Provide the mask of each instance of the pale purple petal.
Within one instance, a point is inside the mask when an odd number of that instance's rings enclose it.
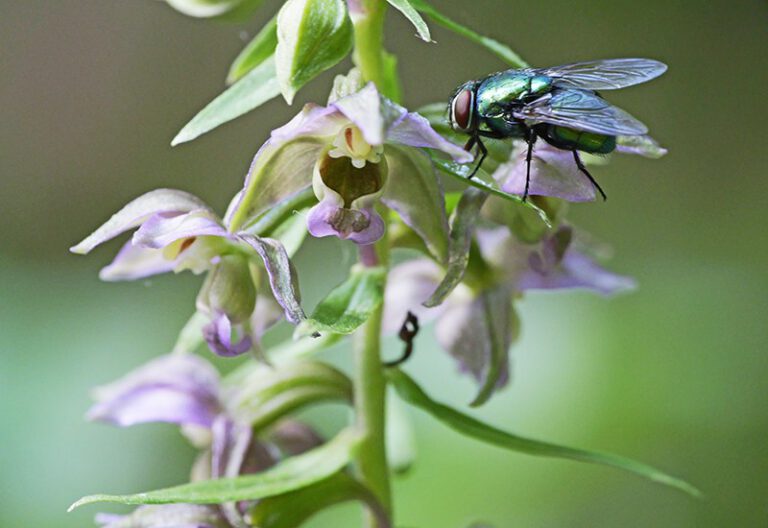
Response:
[[[572,152],[555,148],[540,142],[535,145],[531,162],[529,190],[528,194],[532,196],[549,196],[563,199],[573,202],[593,201],[596,196],[596,190],[590,181],[577,167]],[[518,149],[510,161],[499,166],[492,176],[501,183],[502,190],[510,194],[523,195],[525,190],[527,164],[526,159],[527,147]]]
[[[450,298],[448,307],[436,324],[435,333],[438,343],[457,361],[461,371],[472,375],[481,386],[481,393],[475,403],[479,404],[486,400],[494,390],[506,384],[509,378],[509,368],[508,351],[516,332],[515,323],[512,306],[512,290],[508,287],[501,285],[493,289],[484,291],[473,298],[464,293],[464,298],[456,298],[456,293]]]
[[[251,246],[260,256],[267,272],[271,289],[275,299],[283,309],[287,320],[296,325],[306,317],[300,302],[301,299],[297,273],[284,246],[279,240],[242,233],[238,237]]]
[[[334,136],[346,122],[342,115],[333,107],[323,107],[311,103],[304,106],[300,112],[286,124],[272,131],[270,138],[270,143],[275,146],[300,137],[327,137]]]
[[[250,336],[243,332],[238,332],[243,334],[240,338],[233,341],[233,329],[232,324],[228,316],[224,312],[216,315],[210,323],[203,328],[203,335],[211,351],[220,356],[225,357],[233,357],[241,355],[250,350],[252,344],[252,340]]]
[[[385,231],[385,225],[383,219],[372,208],[350,209],[339,207],[332,199],[324,199],[310,210],[307,217],[307,224],[308,230],[314,237],[336,236],[342,239],[348,239],[360,245],[372,244],[381,238]]]
[[[216,236],[227,237],[228,233],[217,216],[208,210],[197,210],[184,214],[162,213],[156,214],[145,221],[133,236],[133,243],[139,246],[156,249],[162,248],[178,240],[202,236]]]
[[[263,471],[274,464],[275,460],[263,444],[254,436],[250,425],[236,422],[225,416],[220,416],[214,423],[212,429],[211,461],[213,478],[231,477]]]
[[[433,129],[426,118],[415,112],[407,112],[403,109],[403,114],[393,122],[387,131],[387,142],[422,148],[429,148],[439,150],[449,155],[458,163],[469,163],[475,157],[460,146],[453,143],[444,138]]]
[[[374,84],[370,83],[357,92],[337,100],[329,106],[335,108],[355,125],[359,128],[366,142],[374,146],[380,146],[384,144],[385,138],[384,122],[381,109],[381,98]]]
[[[518,286],[519,290],[542,290],[579,288],[592,290],[607,296],[632,290],[637,286],[632,278],[612,273],[599,265],[589,257],[570,248],[566,253],[559,265],[552,269],[536,270],[532,268],[520,275]]]
[[[418,317],[422,324],[437,318],[444,310],[444,304],[434,308],[425,308],[422,303],[428,299],[440,282],[443,272],[439,266],[429,259],[414,259],[393,267],[388,277],[385,295],[383,325],[383,333],[388,335],[395,334],[399,331],[409,311]]]
[[[198,198],[189,193],[171,189],[156,189],[137,198],[126,205],[93,233],[81,242],[70,249],[73,253],[85,254],[89,252],[95,247],[126,231],[138,226],[152,215],[159,213],[174,213],[179,214],[198,209],[208,209],[207,205]]]
[[[218,400],[218,374],[212,366],[197,356],[187,355],[170,355],[157,358],[113,383],[96,389],[93,394],[97,402],[88,412],[88,419],[110,422],[120,426],[127,426],[148,422],[163,422],[210,427],[214,418],[220,411]]]
[[[167,504],[165,505],[148,505],[139,507],[131,513],[126,515],[102,514],[97,514],[95,520],[102,528],[230,528],[230,526],[222,516],[217,506],[186,504]]]
[[[171,271],[175,268],[176,261],[165,258],[162,250],[150,249],[133,245],[129,240],[121,249],[111,263],[102,269],[99,274],[100,279],[106,281],[120,281],[135,280]]]

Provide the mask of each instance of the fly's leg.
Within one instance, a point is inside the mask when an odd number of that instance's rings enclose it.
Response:
[[[607,196],[599,185],[596,181],[588,171],[581,160],[577,150],[573,150],[574,160],[579,170],[585,175],[600,194],[604,201],[607,200]]]
[[[522,199],[524,203],[527,199],[529,191],[530,177],[530,173],[533,150],[533,148],[538,136],[534,133],[531,133],[527,139],[528,146],[526,158],[526,178],[524,194]]]
[[[478,153],[480,153],[479,161],[471,173],[468,177],[469,180],[474,177],[480,168],[486,157],[487,157],[488,151],[479,136],[472,136],[465,146],[465,150],[470,150],[476,143],[477,147]]]

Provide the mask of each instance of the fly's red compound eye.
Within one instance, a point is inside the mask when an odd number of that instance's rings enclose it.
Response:
[[[470,126],[472,110],[472,92],[468,88],[458,93],[454,98],[452,104],[452,113],[454,122],[457,127],[463,130],[468,130]]]

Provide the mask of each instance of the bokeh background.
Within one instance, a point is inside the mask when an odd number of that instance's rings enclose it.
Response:
[[[593,169],[611,198],[605,203],[572,207],[573,220],[615,248],[614,269],[638,277],[639,291],[610,301],[585,294],[531,295],[521,304],[523,338],[514,351],[514,384],[480,411],[480,416],[516,432],[573,445],[612,451],[652,463],[699,486],[707,496],[702,502],[613,469],[523,456],[473,443],[417,412],[411,412],[420,449],[417,464],[394,485],[400,526],[451,528],[482,519],[499,527],[764,527],[768,525],[768,230],[767,175],[768,4],[761,1],[573,1],[447,0],[435,3],[457,20],[506,42],[532,63],[542,66],[596,58],[647,56],[668,62],[669,74],[647,85],[610,94],[610,99],[640,117],[671,153],[660,162],[616,156],[610,166]],[[170,348],[178,329],[191,313],[200,278],[182,274],[129,284],[100,284],[96,274],[118,247],[116,242],[84,259],[66,250],[131,198],[158,186],[183,188],[222,208],[241,183],[250,159],[270,129],[286,121],[306,100],[324,101],[332,75],[326,74],[300,93],[293,109],[278,100],[192,143],[171,149],[170,140],[188,119],[222,89],[228,64],[278,3],[272,0],[250,23],[236,25],[188,19],[155,0],[0,0],[0,304],[0,527],[91,526],[94,506],[66,514],[67,504],[86,493],[139,491],[183,482],[193,455],[172,426],[151,425],[122,430],[83,421],[90,387],[110,380]],[[400,55],[407,104],[411,107],[446,98],[456,84],[504,67],[485,51],[435,27],[435,45],[423,44],[394,12],[388,23],[389,48]],[[417,354],[407,367],[438,398],[465,408],[473,389],[431,343],[430,328],[419,337]],[[348,246],[327,240],[310,242],[297,258],[309,302],[341,280],[338,262],[355,256]],[[314,519],[312,527],[355,526],[358,513],[354,507],[339,507]],[[330,407],[310,416],[328,430],[342,417]],[[349,352],[341,347],[330,356],[343,364]]]

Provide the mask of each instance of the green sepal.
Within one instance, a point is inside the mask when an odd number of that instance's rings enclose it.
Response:
[[[384,192],[383,201],[392,209],[401,215],[402,220],[419,235],[435,260],[440,263],[445,263],[448,253],[448,223],[445,207],[443,192],[429,157],[417,149],[388,145],[385,150],[390,174],[397,177],[391,178]]]
[[[496,428],[431,399],[415,381],[399,369],[387,369],[386,374],[388,379],[402,399],[426,412],[449,427],[460,433],[480,441],[505,449],[531,455],[567,459],[612,467],[630,472],[656,482],[682,491],[694,497],[701,497],[701,492],[693,486],[682,480],[671,476],[645,464],[616,455],[573,448],[535,440],[515,435]]]
[[[250,224],[257,221],[272,207],[287,199],[291,199],[311,186],[312,170],[326,144],[321,138],[302,137],[289,141],[275,144],[271,139],[257,153],[252,163],[239,201],[229,219],[228,228],[231,232],[239,231],[245,226],[251,232]]]
[[[386,269],[382,267],[366,267],[357,265],[352,268],[348,279],[334,289],[318,304],[310,317],[299,325],[296,330],[296,336],[302,336],[327,332],[338,334],[350,334],[367,320],[383,301]]]
[[[134,505],[147,504],[189,503],[194,504],[219,504],[228,502],[260,499],[286,493],[309,486],[325,479],[347,466],[354,457],[361,442],[362,436],[355,428],[351,427],[340,432],[335,438],[324,444],[303,454],[291,457],[260,473],[230,478],[194,482],[169,488],[129,495],[110,495],[102,494],[86,496],[75,502],[67,511],[71,511],[81,506],[99,502],[109,502]]]
[[[297,91],[313,78],[335,65],[348,55],[353,46],[353,28],[347,12],[346,2],[342,0],[288,0],[277,14],[277,30],[276,67],[280,90],[287,103],[291,104]]]
[[[234,389],[229,405],[230,411],[242,421],[251,424],[256,431],[263,430],[289,414],[305,406],[325,401],[352,402],[352,383],[344,373],[326,364],[315,361],[304,360],[271,367],[267,365],[260,365],[243,378]]]
[[[418,37],[425,42],[432,42],[429,29],[426,23],[409,0],[387,0],[389,4],[402,13],[413,25],[416,28]]]
[[[239,80],[248,73],[274,55],[277,44],[277,20],[276,16],[269,20],[249,43],[237,56],[230,67],[227,78],[227,84],[232,84]]]
[[[305,488],[288,493],[267,498],[260,501],[251,509],[246,518],[249,525],[261,528],[293,528],[298,527],[315,514],[334,505],[349,501],[358,501],[364,504],[377,520],[377,525],[381,528],[390,528],[391,524],[385,511],[370,491],[359,482],[344,472],[340,472],[324,480]]]
[[[449,239],[448,256],[445,276],[432,295],[423,304],[427,307],[439,306],[461,281],[467,268],[469,260],[470,247],[476,221],[482,207],[488,197],[488,194],[475,188],[467,188],[464,192],[452,215]]]
[[[436,23],[457,34],[483,47],[510,65],[515,68],[524,68],[529,66],[520,56],[507,46],[491,38],[483,36],[468,28],[452,20],[441,13],[435,8],[424,0],[410,0],[411,5]]]
[[[280,94],[280,89],[277,81],[274,58],[269,57],[217,97],[198,113],[182,129],[171,142],[173,146],[195,139],[201,135],[256,108]]]

